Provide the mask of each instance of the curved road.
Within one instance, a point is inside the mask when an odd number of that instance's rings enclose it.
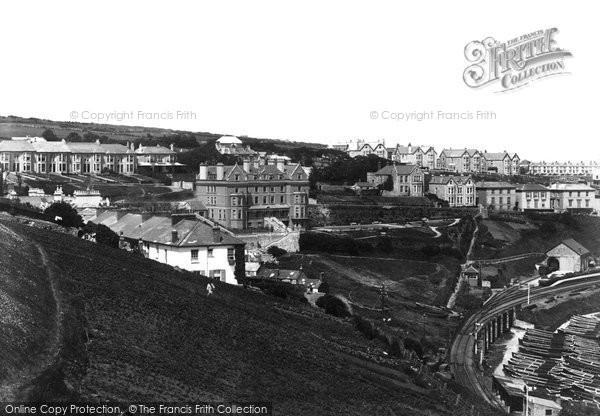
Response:
[[[475,335],[475,322],[483,323],[493,318],[503,312],[514,307],[518,307],[527,302],[527,287],[521,288],[513,286],[491,299],[482,309],[471,316],[459,327],[450,351],[450,362],[456,381],[468,388],[493,405],[501,405],[495,402],[495,399],[489,397],[477,378],[474,357]],[[532,303],[569,290],[583,289],[593,283],[600,283],[600,273],[595,273],[584,281],[579,280],[565,283],[555,287],[531,288],[530,297]]]

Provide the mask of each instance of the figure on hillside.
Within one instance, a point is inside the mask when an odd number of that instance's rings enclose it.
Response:
[[[210,281],[207,285],[206,290],[207,288],[207,295],[209,295],[210,296],[213,292],[215,288],[214,284],[211,282]]]

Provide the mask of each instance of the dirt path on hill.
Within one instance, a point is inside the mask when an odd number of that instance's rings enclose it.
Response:
[[[53,269],[48,260],[47,253],[39,243],[32,242],[38,251],[40,256],[42,266],[45,270],[55,304],[54,319],[54,335],[48,341],[45,354],[39,357],[39,362],[32,366],[26,369],[20,374],[11,376],[14,381],[8,382],[0,385],[0,402],[23,400],[23,388],[36,378],[56,361],[62,336],[62,310],[58,295],[57,283]],[[9,234],[18,241],[27,241],[22,236],[0,223],[0,232],[5,232]]]

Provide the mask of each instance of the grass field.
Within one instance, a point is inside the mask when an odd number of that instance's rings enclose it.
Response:
[[[272,402],[277,415],[362,415],[366,414],[449,415],[450,403],[441,403],[436,392],[415,385],[397,360],[385,355],[378,342],[366,340],[349,322],[330,317],[307,305],[274,298],[219,283],[213,296],[206,295],[207,278],[193,274],[177,272],[169,267],[125,252],[104,247],[63,234],[38,229],[2,220],[1,239],[11,247],[11,256],[3,258],[3,269],[14,271],[20,267],[31,281],[23,283],[19,294],[9,294],[37,312],[28,323],[35,336],[46,334],[41,330],[53,309],[40,293],[45,277],[39,268],[40,258],[29,243],[10,238],[12,232],[39,243],[47,255],[50,269],[55,272],[61,315],[61,353],[54,365],[20,390],[31,399],[47,399],[159,401],[263,400]],[[15,345],[16,337],[9,337],[2,346]],[[16,361],[13,367],[17,373],[23,366]],[[21,357],[36,358],[21,352]],[[0,382],[8,382],[5,374]]]

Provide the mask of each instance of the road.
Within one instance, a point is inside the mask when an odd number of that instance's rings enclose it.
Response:
[[[450,350],[450,361],[456,381],[473,391],[489,403],[497,405],[494,398],[490,398],[478,380],[476,374],[477,370],[474,360],[474,352],[475,338],[474,334],[476,322],[482,323],[513,307],[518,307],[527,302],[527,287],[521,288],[513,286],[490,300],[483,309],[470,316],[459,328]],[[555,287],[544,287],[532,288],[530,297],[532,303],[569,290],[576,290],[588,287],[594,283],[600,283],[600,273],[592,274],[585,282],[579,281],[568,282]]]

